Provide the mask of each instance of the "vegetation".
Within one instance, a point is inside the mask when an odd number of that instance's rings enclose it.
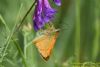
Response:
[[[32,19],[35,5],[34,4],[34,0],[0,0],[0,67],[74,67],[81,67],[78,65],[81,65],[83,67],[100,67],[100,0],[62,0],[62,4],[61,7],[56,7],[55,4],[52,3],[52,0],[50,0],[51,4],[54,6],[51,6],[58,9],[57,15],[56,13],[55,18],[53,21],[52,21],[56,28],[59,29],[60,29],[59,35],[50,57],[48,61],[44,61],[41,57],[37,49],[33,43],[32,42],[35,37],[36,33],[33,28],[33,23]],[[32,5],[33,3],[33,7]]]

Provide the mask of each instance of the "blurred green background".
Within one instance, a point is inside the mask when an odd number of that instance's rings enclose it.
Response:
[[[61,7],[57,7],[54,3],[52,3],[52,0],[50,1],[52,4],[52,7],[56,8],[58,11],[56,15],[55,16],[55,20],[51,21],[55,24],[55,27],[61,29],[55,45],[50,58],[47,62],[42,59],[40,55],[35,46],[35,45],[32,44],[32,40],[34,39],[36,32],[34,32],[33,27],[32,17],[34,12],[34,6],[28,16],[25,19],[23,25],[22,24],[20,30],[16,30],[15,34],[14,31],[16,28],[20,23],[22,19],[31,6],[34,1],[35,0],[0,0],[0,67],[73,67],[73,65],[77,65],[75,67],[79,67],[78,65],[80,64],[84,67],[85,67],[86,64],[90,64],[91,65],[87,67],[94,67],[95,63],[100,63],[100,0],[61,0],[62,2],[62,3]],[[95,66],[97,67],[100,67],[100,65],[99,66]],[[14,33],[14,35],[11,34]]]

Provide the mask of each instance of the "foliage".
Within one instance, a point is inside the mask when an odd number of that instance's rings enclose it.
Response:
[[[100,20],[100,0],[62,0],[62,5],[59,9],[58,7],[58,12],[55,16],[55,19],[52,21],[56,28],[59,28],[60,30],[59,36],[53,50],[50,58],[49,61],[46,62],[42,59],[41,58],[36,48],[32,42],[33,38],[34,40],[35,34],[36,33],[33,29],[32,24],[33,23],[32,18],[34,10],[34,6],[28,15],[24,20],[19,29],[20,30],[16,30],[17,26],[18,27],[22,20],[25,15],[30,8],[34,1],[32,0],[0,0],[0,67],[72,67],[73,65],[77,65],[76,66],[81,64],[84,67],[87,65],[91,67],[97,65],[95,64],[100,62]],[[57,7],[54,5],[53,3],[53,7]],[[92,65],[93,66],[90,66],[88,65]],[[51,1],[50,1],[51,3],[53,2]]]

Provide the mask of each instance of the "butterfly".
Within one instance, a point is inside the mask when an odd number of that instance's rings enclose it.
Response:
[[[53,29],[47,29],[49,30],[44,30],[40,36],[36,37],[33,41],[33,42],[37,48],[39,52],[43,59],[47,61],[48,60],[50,56],[55,43],[59,33],[59,29],[55,29],[51,30]]]

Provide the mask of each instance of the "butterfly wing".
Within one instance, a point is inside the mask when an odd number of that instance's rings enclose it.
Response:
[[[50,55],[55,43],[56,39],[58,35],[58,33],[56,33],[52,35],[45,35],[35,41],[34,42],[36,46],[38,49],[38,50],[43,58],[46,60],[48,60]]]

